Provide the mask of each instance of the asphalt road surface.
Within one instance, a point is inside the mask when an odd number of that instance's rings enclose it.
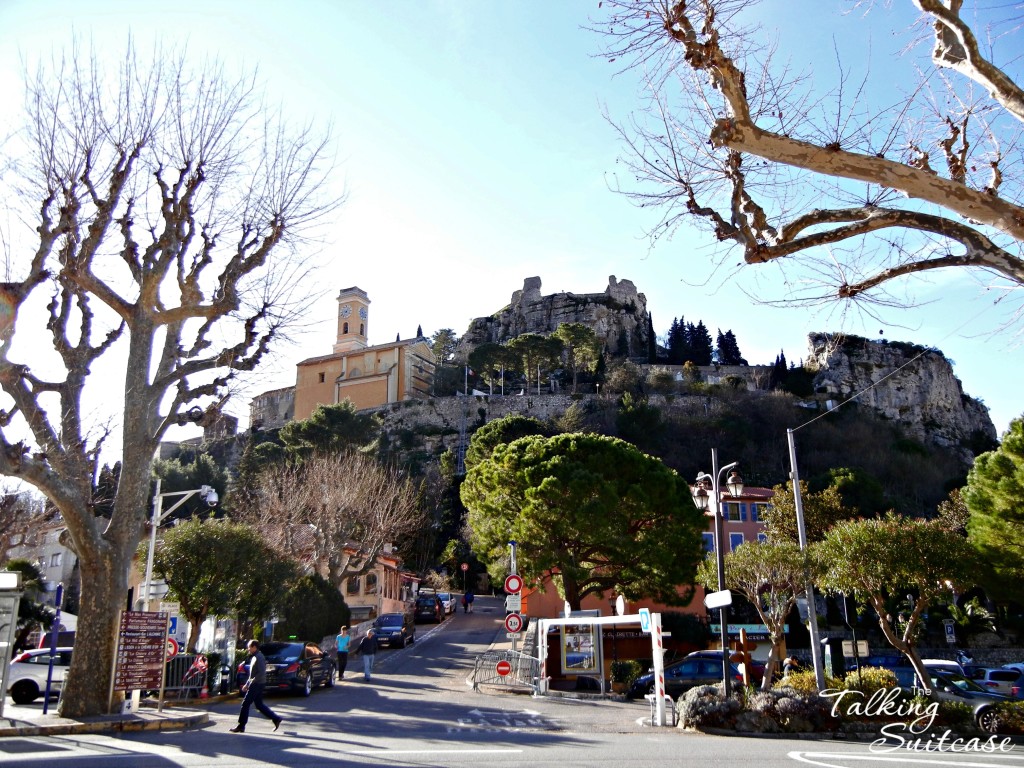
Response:
[[[490,768],[518,768],[522,766],[718,766],[880,768],[894,765],[981,768],[1024,768],[1024,749],[991,754],[974,751],[957,753],[917,750],[873,751],[869,744],[830,741],[712,736],[644,725],[650,707],[644,702],[579,701],[499,692],[474,692],[466,682],[476,656],[496,640],[504,640],[503,612],[499,599],[478,598],[473,615],[460,612],[439,625],[418,625],[417,642],[405,649],[379,652],[373,681],[363,683],[359,658],[351,659],[348,677],[333,689],[316,690],[311,697],[269,696],[268,703],[285,720],[279,731],[254,710],[245,735],[227,731],[237,722],[238,699],[210,707],[211,724],[193,731],[0,739],[0,764],[30,768],[130,768],[294,766],[486,766]]]

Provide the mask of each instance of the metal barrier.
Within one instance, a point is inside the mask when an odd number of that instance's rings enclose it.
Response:
[[[540,669],[539,660],[530,655],[509,650],[502,651],[487,651],[477,657],[473,674],[473,689],[477,690],[480,685],[495,685],[516,688],[526,688],[536,693],[538,688]],[[501,675],[498,671],[498,664],[505,661],[511,668],[507,674]]]
[[[208,686],[211,674],[205,656],[193,654],[180,654],[169,660],[166,665],[165,680],[165,699],[192,699],[201,698],[204,686]]]

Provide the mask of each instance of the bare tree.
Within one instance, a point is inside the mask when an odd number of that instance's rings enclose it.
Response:
[[[48,509],[37,499],[33,499],[29,494],[8,488],[0,488],[0,566],[7,562],[13,550],[26,545],[32,545],[40,543],[37,539],[41,528],[55,516],[52,509]]]
[[[282,552],[310,566],[340,589],[348,578],[369,572],[386,546],[416,531],[423,526],[425,518],[416,486],[399,471],[357,451],[332,454],[316,453],[296,465],[273,464],[261,473],[257,493],[258,507],[240,511],[249,523],[263,531],[268,540],[277,542]]]
[[[842,61],[834,90],[820,92],[791,65],[792,50],[781,63],[766,31],[743,26],[757,0],[606,0],[601,26],[610,59],[643,71],[647,104],[619,129],[629,149],[625,161],[640,185],[623,191],[639,205],[659,208],[663,216],[651,231],[655,239],[669,235],[690,215],[705,223],[718,240],[740,248],[746,265],[784,260],[800,277],[788,280],[788,301],[806,305],[833,300],[858,300],[870,315],[876,306],[905,306],[911,299],[892,294],[896,279],[947,267],[968,268],[995,277],[991,286],[1017,298],[1024,279],[1024,217],[1020,165],[1024,91],[997,63],[997,46],[983,44],[961,12],[962,0],[913,0],[923,16],[917,43],[933,38],[932,72],[920,72],[907,64],[904,93],[885,106],[873,106],[869,76],[859,82]],[[1018,65],[1020,23],[1000,43],[1007,65]],[[890,4],[849,1],[848,7],[867,6],[877,16]],[[870,22],[851,17],[846,24]],[[998,7],[1007,14],[1014,3]]]
[[[183,52],[155,50],[151,62],[130,45],[115,72],[105,67],[99,53],[72,52],[28,76],[24,130],[4,146],[3,197],[21,216],[19,227],[2,238],[13,247],[12,274],[2,286],[8,309],[0,334],[0,471],[38,487],[60,511],[80,561],[82,588],[75,657],[60,703],[60,714],[72,718],[107,711],[118,611],[126,602],[129,569],[148,516],[151,461],[165,430],[214,402],[238,374],[253,370],[302,306],[300,287],[309,267],[297,248],[313,226],[342,201],[328,187],[332,163],[328,134],[306,126],[291,128],[277,112],[265,109],[252,77],[232,78],[215,61],[190,69]],[[118,403],[123,460],[110,517],[97,517],[92,505],[98,455],[115,425],[96,428],[90,421],[97,402]],[[34,334],[44,329],[53,345],[49,352]]]

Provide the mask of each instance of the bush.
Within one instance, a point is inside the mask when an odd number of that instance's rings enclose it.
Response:
[[[630,685],[634,682],[636,678],[643,674],[644,668],[638,660],[622,660],[612,662],[610,671],[612,682]]]
[[[698,686],[687,691],[678,701],[676,707],[679,720],[679,726],[684,728],[733,727],[742,707],[740,701],[735,698],[725,699],[721,688],[717,686]]]
[[[1001,702],[995,707],[999,717],[998,730],[999,734],[1024,734],[1024,701],[1012,701],[1008,702]]]
[[[865,667],[858,671],[850,672],[842,683],[840,687],[846,690],[852,690],[861,691],[866,697],[878,690],[898,687],[898,681],[894,672],[890,669],[879,667]]]
[[[816,678],[814,670],[801,670],[790,674],[774,684],[773,688],[777,690],[789,688],[802,695],[817,695],[818,691]],[[841,681],[833,677],[826,677],[825,684],[826,689],[842,689]]]

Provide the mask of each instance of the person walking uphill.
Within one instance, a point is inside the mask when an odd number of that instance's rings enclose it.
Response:
[[[370,627],[358,646],[358,653],[362,656],[365,681],[370,681],[376,652],[378,645],[374,630]]]
[[[254,639],[249,642],[248,651],[251,656],[249,663],[249,675],[247,681],[242,687],[244,694],[237,726],[229,730],[234,733],[244,733],[248,721],[250,708],[253,704],[258,711],[271,720],[276,731],[283,720],[268,707],[263,703],[263,694],[266,683],[267,661],[259,649],[259,643]]]
[[[351,640],[347,626],[342,626],[336,638],[336,647],[338,675],[339,679],[344,679],[344,674],[346,669]]]
[[[473,612],[473,605],[475,597],[472,589],[467,589],[465,593],[463,598],[464,608],[464,612]]]

